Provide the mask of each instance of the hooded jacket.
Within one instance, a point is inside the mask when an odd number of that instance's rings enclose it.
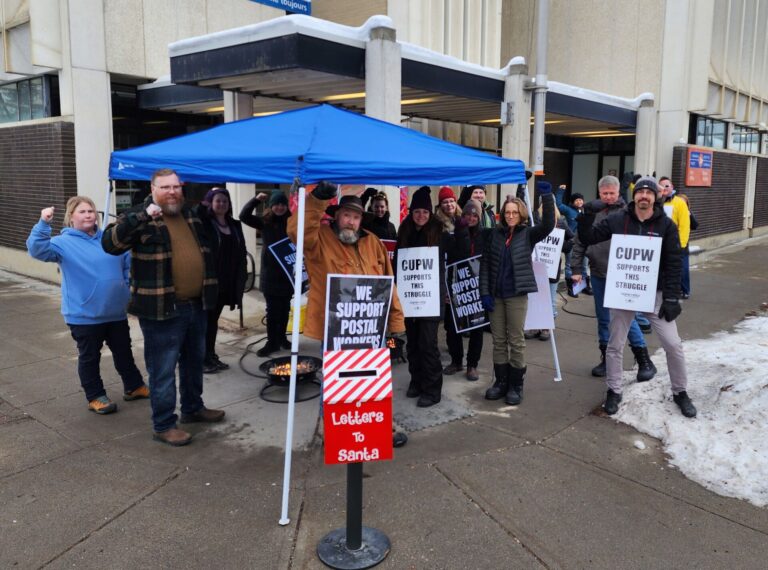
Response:
[[[592,214],[585,214],[579,217],[578,235],[581,242],[589,245],[603,242],[610,247],[610,240],[613,234],[648,236],[662,238],[661,255],[657,285],[657,290],[662,290],[664,299],[679,299],[680,291],[682,264],[681,251],[677,226],[665,213],[661,204],[655,203],[652,216],[648,220],[640,221],[635,212],[635,204],[631,203],[623,210],[616,212],[596,223]]]
[[[311,285],[309,290],[306,319],[304,334],[311,338],[323,340],[325,325],[325,310],[327,279],[327,274],[370,275],[394,275],[386,248],[376,236],[365,230],[359,230],[359,240],[353,245],[348,245],[341,242],[332,227],[320,224],[329,201],[317,199],[311,192],[306,198],[304,244],[305,263]],[[394,288],[388,323],[388,331],[394,333],[401,333],[405,331],[404,318],[396,290]],[[297,216],[291,216],[288,221],[287,234],[295,244],[297,238],[298,222]]]
[[[546,194],[542,196],[543,220],[541,224],[533,227],[527,226],[527,219],[515,226],[509,248],[505,245],[510,233],[510,229],[503,217],[498,227],[492,230],[487,240],[480,267],[480,294],[495,296],[497,281],[503,255],[509,255],[515,280],[513,289],[514,297],[538,291],[533,271],[531,256],[535,244],[544,239],[554,228],[555,223],[554,204],[554,197],[550,194]]]
[[[582,243],[577,234],[572,251],[571,267],[582,267],[584,255],[588,258],[591,275],[600,278],[606,277],[610,247],[610,243],[600,243],[588,246]],[[607,206],[600,212],[592,217],[595,225],[612,214],[621,211],[626,207],[626,203],[620,196],[615,203]]]
[[[92,325],[123,320],[127,318],[126,309],[130,296],[128,284],[130,267],[130,255],[126,253],[116,257],[108,254],[102,249],[101,242],[102,232],[99,228],[94,235],[70,228],[64,228],[59,236],[51,238],[51,226],[41,219],[32,229],[26,243],[30,256],[41,261],[58,263],[62,273],[61,298],[61,312],[67,325]]]

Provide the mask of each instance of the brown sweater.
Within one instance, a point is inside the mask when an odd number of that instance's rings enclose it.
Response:
[[[185,218],[179,215],[173,216],[164,215],[163,220],[167,227],[171,238],[172,262],[172,271],[174,287],[177,299],[182,301],[201,297],[204,274],[203,259],[199,246]]]

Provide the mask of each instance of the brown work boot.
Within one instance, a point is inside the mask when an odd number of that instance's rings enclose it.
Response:
[[[180,421],[182,423],[213,423],[222,421],[225,415],[225,411],[202,408],[202,409],[192,414],[182,414]]]
[[[174,427],[163,432],[153,432],[153,439],[175,447],[182,446],[189,444],[192,438],[191,434],[183,430]]]

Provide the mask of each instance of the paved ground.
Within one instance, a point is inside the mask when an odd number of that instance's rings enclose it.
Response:
[[[297,405],[290,526],[279,527],[285,406],[265,402],[258,396],[264,381],[241,372],[237,361],[253,338],[223,333],[219,352],[233,369],[206,379],[206,404],[226,409],[228,422],[214,427],[196,427],[194,444],[177,450],[151,441],[148,402],[120,403],[120,412],[103,418],[88,412],[77,381],[75,347],[58,311],[57,288],[0,272],[0,568],[322,568],[314,551],[323,534],[344,524],[345,469],[323,466],[316,399]],[[557,340],[565,382],[555,384],[549,344],[529,340],[529,371],[524,404],[515,410],[481,398],[489,379],[490,343],[487,336],[481,382],[472,384],[458,377],[446,378],[445,399],[427,422],[402,394],[406,380],[405,364],[396,367],[395,411],[404,426],[436,425],[411,432],[409,445],[397,451],[395,461],[366,465],[364,523],[387,532],[394,546],[382,569],[441,568],[764,568],[768,553],[768,510],[712,494],[668,466],[657,441],[593,412],[604,397],[604,384],[588,375],[597,357],[594,319],[561,312]],[[699,338],[729,328],[768,298],[768,240],[762,239],[697,257],[693,278],[694,293],[679,322],[683,338]],[[120,385],[106,353],[102,369],[111,397],[119,397]],[[592,315],[590,297],[569,301],[566,311]],[[137,325],[132,322],[137,359],[141,361],[142,343]],[[250,353],[242,361],[253,372],[261,361]],[[648,445],[643,451],[633,447],[638,438]]]

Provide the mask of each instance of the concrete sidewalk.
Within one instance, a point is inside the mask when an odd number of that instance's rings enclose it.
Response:
[[[101,371],[120,413],[102,417],[88,412],[77,380],[75,346],[60,315],[58,288],[0,271],[0,568],[323,568],[314,551],[324,533],[344,525],[345,468],[323,465],[317,399],[297,404],[290,526],[279,527],[286,406],[264,402],[259,396],[264,380],[248,375],[237,365],[247,346],[262,335],[255,329],[248,338],[234,332],[221,334],[219,352],[232,369],[206,378],[205,404],[226,409],[228,421],[212,427],[196,426],[193,445],[174,449],[152,441],[148,401],[124,402],[118,398],[122,389],[105,348]],[[764,568],[768,553],[768,510],[711,493],[667,465],[658,441],[594,412],[606,392],[603,382],[588,375],[598,356],[591,297],[568,301],[558,320],[557,340],[564,381],[556,384],[549,343],[528,341],[529,371],[523,405],[515,409],[482,399],[490,377],[490,335],[486,336],[480,381],[472,384],[459,375],[445,378],[444,400],[426,414],[403,396],[407,380],[406,364],[395,366],[395,414],[400,424],[414,431],[394,460],[365,466],[364,524],[383,530],[392,541],[392,551],[380,568]],[[768,238],[695,257],[692,294],[678,323],[683,338],[700,338],[731,327],[768,298]],[[142,338],[136,322],[132,322],[135,355],[143,371]],[[254,372],[261,360],[246,352],[241,365]],[[632,445],[638,438],[647,444],[642,451]],[[318,350],[311,342],[301,352]]]

